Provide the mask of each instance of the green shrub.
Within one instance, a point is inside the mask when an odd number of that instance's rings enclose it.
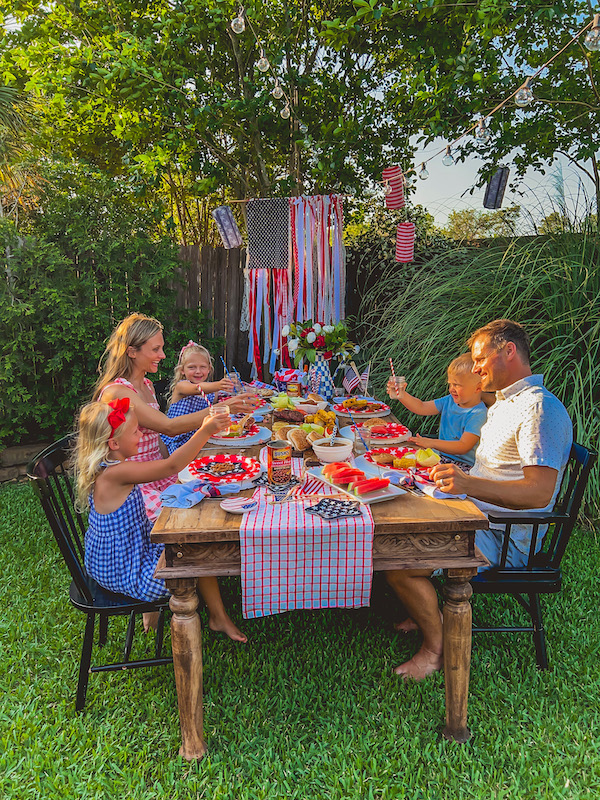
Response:
[[[451,359],[466,349],[466,340],[471,332],[492,319],[503,317],[514,319],[524,325],[532,338],[532,369],[545,375],[546,385],[564,402],[574,423],[575,438],[583,444],[597,450],[600,427],[599,396],[600,364],[600,238],[566,233],[561,236],[490,248],[453,250],[432,259],[406,283],[404,274],[394,266],[388,268],[363,299],[360,316],[366,335],[363,344],[373,360],[373,383],[379,394],[384,394],[389,370],[388,358],[393,357],[396,373],[407,375],[411,393],[427,399],[443,395],[446,391],[446,368]],[[595,517],[600,516],[600,479],[597,467],[588,492],[588,511]],[[413,430],[427,431],[427,421],[410,418],[402,407],[401,416]]]
[[[114,324],[134,310],[155,316],[165,324],[165,350],[167,357],[157,378],[170,378],[180,347],[191,338],[200,339],[213,351],[221,342],[204,337],[209,322],[202,312],[178,309],[175,302],[179,262],[176,248],[166,239],[153,241],[147,232],[152,229],[153,212],[140,206],[127,186],[116,180],[80,170],[67,168],[46,178],[47,194],[42,200],[43,211],[28,219],[19,232],[6,220],[0,226],[0,241],[5,257],[6,278],[0,285],[0,443],[7,445],[52,439],[71,428],[76,409],[90,397],[100,355]]]

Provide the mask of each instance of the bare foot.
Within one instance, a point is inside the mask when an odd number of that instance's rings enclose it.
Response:
[[[397,622],[393,623],[393,627],[395,631],[404,633],[408,633],[414,631],[419,630],[418,625],[412,620],[413,619],[409,617],[401,622]]]
[[[443,664],[443,657],[441,653],[435,653],[422,647],[411,659],[395,668],[394,672],[405,680],[410,679],[417,681],[421,681],[429,675],[434,673],[442,668]]]
[[[159,612],[155,611],[156,612],[144,612],[142,615],[143,621],[143,625],[144,633],[146,634],[151,630],[149,629],[156,630],[157,628],[159,616]]]
[[[404,620],[405,621],[393,623],[393,628],[398,632],[407,633],[419,630],[419,626],[412,620],[413,619],[409,617]],[[440,611],[440,618],[443,624],[443,616]]]
[[[239,630],[226,613],[222,616],[216,617],[209,617],[209,628],[213,631],[218,632],[222,632],[228,636],[231,640],[242,643],[247,643],[247,636]]]

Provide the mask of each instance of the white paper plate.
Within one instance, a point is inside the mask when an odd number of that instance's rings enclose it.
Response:
[[[254,436],[245,439],[227,438],[211,438],[207,441],[211,443],[226,447],[241,448],[263,443],[269,441],[271,437],[271,431],[264,427],[259,427],[259,433]]]

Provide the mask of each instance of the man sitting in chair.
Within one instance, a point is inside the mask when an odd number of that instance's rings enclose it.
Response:
[[[524,329],[513,321],[500,318],[474,332],[468,342],[473,362],[472,371],[480,376],[483,391],[496,391],[496,401],[489,410],[487,421],[482,428],[474,466],[468,475],[454,464],[439,464],[430,472],[439,489],[453,495],[466,494],[484,512],[524,510],[547,511],[552,510],[569,456],[573,438],[571,421],[563,404],[543,386],[543,375],[531,372],[529,339]],[[387,573],[387,580],[411,616],[399,629],[407,631],[419,626],[423,634],[423,644],[413,658],[397,667],[394,672],[406,678],[419,680],[442,668],[442,624],[435,588],[429,579],[431,570],[392,570]],[[506,564],[514,567],[526,564],[532,535],[531,525],[513,525]],[[476,532],[475,543],[493,566],[500,562],[504,528],[496,527]]]

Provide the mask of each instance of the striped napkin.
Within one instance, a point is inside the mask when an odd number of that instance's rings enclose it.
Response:
[[[255,618],[297,609],[309,609],[333,607],[357,607],[369,605],[372,577],[373,517],[367,505],[360,505],[361,516],[326,520],[314,514],[306,513],[305,509],[314,504],[313,498],[301,496],[309,487],[302,485],[299,497],[289,502],[278,504],[266,502],[267,494],[265,487],[258,487],[252,498],[258,500],[257,509],[244,515],[240,528],[243,601],[243,617]],[[301,459],[292,459],[292,472],[301,476],[303,463]],[[324,494],[335,494],[335,490],[319,481],[317,490]],[[315,487],[315,479],[308,477]]]

